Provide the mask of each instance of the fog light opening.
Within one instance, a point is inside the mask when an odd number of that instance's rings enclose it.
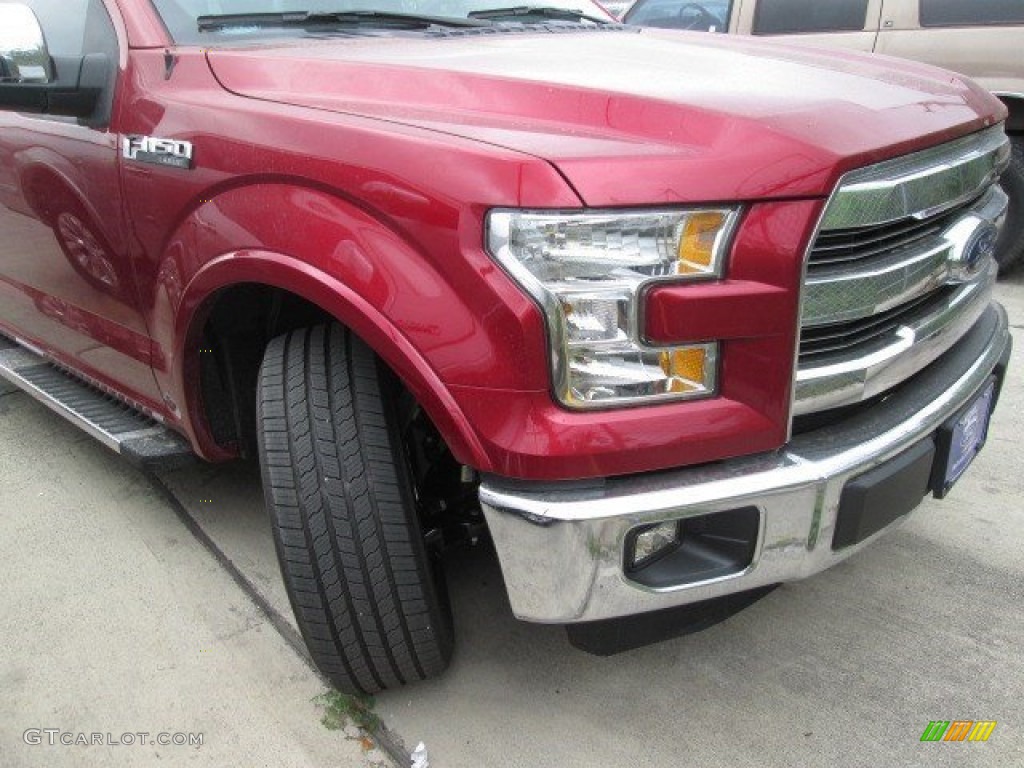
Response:
[[[627,579],[650,588],[665,589],[700,583],[741,573],[752,565],[759,536],[761,512],[757,507],[744,507],[643,526],[632,530],[626,540],[623,568]]]
[[[660,558],[675,550],[680,545],[680,525],[678,521],[668,521],[635,529],[630,535],[631,541],[628,550],[628,569],[633,570],[639,570],[651,564]]]

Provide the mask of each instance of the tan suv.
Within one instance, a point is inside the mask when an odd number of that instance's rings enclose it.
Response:
[[[1013,143],[1011,165],[1001,180],[1011,202],[996,254],[1002,270],[1024,258],[1024,0],[706,0],[697,3],[686,0],[638,0],[622,18],[627,24],[778,37],[803,44],[848,48],[908,58],[951,69],[967,75],[1000,97],[1011,111],[1006,127]]]

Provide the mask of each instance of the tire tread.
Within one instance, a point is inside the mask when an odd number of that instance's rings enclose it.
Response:
[[[338,324],[298,330],[273,340],[267,349],[259,379],[258,402],[260,450],[266,495],[284,580],[300,628],[315,662],[340,690],[367,694],[428,678],[446,669],[451,653],[450,615],[432,576],[413,507],[413,498],[376,356],[368,347]]]

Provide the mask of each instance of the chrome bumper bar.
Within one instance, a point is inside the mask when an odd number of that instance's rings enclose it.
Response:
[[[872,469],[930,436],[977,393],[1007,353],[1010,342],[1006,312],[993,303],[955,347],[916,376],[911,384],[894,390],[884,401],[840,423],[795,437],[781,451],[685,469],[595,482],[539,486],[489,477],[481,484],[480,499],[498,553],[512,608],[519,619],[547,623],[570,623],[619,617],[687,604],[780,582],[799,579],[829,568],[874,540],[879,533],[847,549],[833,550],[832,539],[840,497],[846,481]],[[709,514],[744,507],[754,507],[759,511],[760,527],[752,562],[741,572],[708,581],[655,589],[631,581],[624,564],[627,535],[639,526]]]

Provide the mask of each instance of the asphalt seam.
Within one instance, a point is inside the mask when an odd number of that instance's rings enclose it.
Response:
[[[209,552],[217,563],[232,579],[258,610],[262,612],[277,632],[327,689],[333,690],[333,686],[315,665],[301,636],[280,612],[271,605],[255,586],[206,532],[161,477],[151,470],[145,470],[144,474],[196,540]],[[373,732],[360,728],[363,733],[376,743],[395,765],[404,768],[410,764],[411,754],[400,737],[379,721]]]

